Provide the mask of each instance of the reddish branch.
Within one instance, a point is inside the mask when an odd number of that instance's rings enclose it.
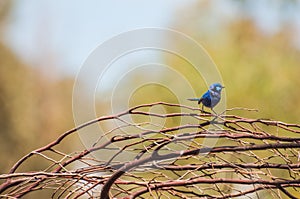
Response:
[[[300,148],[300,143],[293,143],[283,144],[278,143],[274,144],[262,145],[257,145],[241,147],[230,146],[214,147],[216,148],[204,147],[199,149],[189,150],[177,152],[161,155],[158,154],[159,149],[163,146],[162,145],[158,147],[158,148],[151,156],[146,158],[133,161],[126,164],[117,171],[111,177],[105,184],[103,187],[101,195],[101,199],[107,199],[108,197],[108,193],[110,188],[117,179],[121,177],[124,173],[135,167],[139,166],[148,162],[153,161],[169,159],[178,157],[189,156],[191,155],[194,156],[198,155],[202,153],[208,153],[227,152],[250,151],[266,149],[272,149],[277,148],[275,149],[288,148]],[[215,179],[215,184],[219,182]],[[296,183],[298,182],[297,180]]]
[[[253,185],[257,184],[262,185],[267,185],[269,189],[270,188],[273,188],[281,186],[284,187],[289,187],[287,186],[294,187],[300,187],[300,179],[296,180],[281,180],[271,181],[259,179],[258,180],[238,179],[223,179],[225,178],[209,179],[198,178],[190,180],[185,180],[167,181],[162,183],[152,184],[148,185],[147,187],[140,190],[132,194],[130,198],[135,198],[149,191],[150,190],[157,190],[162,189],[166,187],[172,187],[185,186],[199,184],[215,184],[219,183],[234,184]]]
[[[83,195],[90,197],[96,192],[103,199],[129,197],[133,198],[147,194],[153,196],[167,193],[178,197],[229,198],[243,196],[263,190],[280,190],[281,194],[293,199],[298,197],[292,194],[299,193],[300,181],[300,151],[300,125],[262,119],[251,119],[229,114],[216,115],[201,113],[200,109],[177,104],[160,102],[156,103],[140,105],[116,115],[101,117],[81,125],[66,132],[50,144],[31,152],[19,160],[11,169],[9,173],[0,175],[0,179],[5,180],[0,186],[0,197],[21,197],[33,191],[56,187],[53,192],[53,197],[60,197],[67,193],[74,198],[78,198]],[[110,133],[110,139],[100,144],[96,141],[91,147],[74,154],[69,155],[54,149],[68,137],[81,129],[97,123],[117,120],[125,124],[103,133]],[[162,128],[158,130],[144,129],[141,124],[124,121],[123,116],[134,115],[142,118],[151,116],[162,119],[167,118],[184,118],[188,122]],[[39,155],[49,161],[51,166],[52,170],[47,169],[37,172],[18,172],[25,163],[30,161],[31,157]],[[179,112],[169,112],[165,114],[145,111],[146,109],[159,105],[180,108]],[[226,194],[219,186],[228,185],[254,185],[242,191],[232,191]],[[89,156],[93,152],[101,152],[111,150],[111,158],[105,162]],[[203,139],[221,139],[225,141],[220,144],[209,147],[203,145]],[[117,159],[127,151],[136,154],[135,159],[126,161]],[[132,126],[138,132],[134,134],[122,133],[118,131]],[[78,168],[68,169],[72,163],[79,163],[85,165]],[[55,160],[49,157],[47,153],[54,153],[62,157]],[[154,178],[145,178],[136,174],[142,172]],[[279,131],[288,133],[288,136],[277,136]],[[175,150],[174,145],[186,148],[182,150]],[[269,157],[262,156],[262,151],[269,153]],[[210,189],[202,185],[212,184]],[[217,174],[222,174],[226,178],[220,178]],[[279,191],[275,197],[281,197]],[[273,133],[269,127],[275,128]],[[280,175],[285,171],[288,175]],[[219,194],[211,195],[212,191]],[[98,190],[101,184],[102,190]],[[97,175],[98,171],[102,175]],[[289,191],[293,188],[294,192]],[[168,172],[172,172],[171,176]]]

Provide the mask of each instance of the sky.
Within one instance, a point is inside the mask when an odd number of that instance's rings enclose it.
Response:
[[[80,67],[94,49],[102,43],[119,34],[128,31],[140,28],[151,27],[158,27],[176,29],[176,20],[184,17],[189,14],[180,12],[186,7],[193,6],[198,0],[146,0],[142,1],[138,0],[117,1],[91,0],[83,2],[78,0],[71,1],[69,0],[62,1],[48,0],[39,1],[31,0],[26,0],[20,1],[14,0],[10,16],[8,22],[8,27],[5,36],[5,41],[11,49],[27,63],[33,66],[56,67],[59,74],[69,74],[73,76],[79,71]],[[300,19],[300,12],[289,12],[289,8],[285,8],[289,14],[285,14],[283,18],[278,11],[282,6],[278,0],[269,1],[266,0],[262,1],[249,1],[245,4],[247,13],[250,16],[256,21],[258,26],[267,34],[271,34],[277,31],[280,23],[294,19]],[[218,15],[221,20],[225,16],[232,19],[243,16],[245,10],[238,10],[236,5],[238,1],[234,2],[227,0],[219,0],[215,5],[212,14]],[[300,20],[295,21],[300,33]],[[295,43],[300,47],[300,39],[295,38]],[[44,63],[46,59],[48,63]]]
[[[6,41],[11,48],[26,62],[32,65],[46,65],[51,63],[41,63],[47,58],[52,57],[54,64],[60,65],[63,73],[75,74],[79,70],[80,66],[92,51],[99,45],[110,38],[123,32],[139,28],[150,27],[169,27],[172,22],[172,18],[176,13],[179,8],[195,2],[195,0],[189,0],[185,1],[179,0],[166,0],[142,1],[138,0],[122,1],[110,0],[112,1],[102,1],[93,0],[83,3],[79,0],[71,1],[60,1],[60,2],[49,0],[38,1],[32,0],[26,0],[24,1],[14,1],[14,5],[9,20],[8,30],[6,36]]]

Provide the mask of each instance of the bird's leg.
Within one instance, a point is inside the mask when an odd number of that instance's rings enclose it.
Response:
[[[210,113],[204,110],[204,105],[202,104],[201,112],[206,114],[210,114]]]
[[[214,108],[211,108],[212,112],[216,115],[219,115],[212,109]]]
[[[212,112],[215,114],[214,117],[211,122],[213,122],[219,117],[217,113],[212,109],[214,108],[211,108]]]
[[[216,115],[214,115],[214,119],[211,121],[215,121],[218,117],[219,118],[224,121],[224,119],[222,117],[222,113],[220,114],[216,113],[213,109],[214,108],[211,108],[212,112]]]

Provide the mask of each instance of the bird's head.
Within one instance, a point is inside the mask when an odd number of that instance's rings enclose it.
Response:
[[[215,83],[211,85],[210,85],[209,89],[215,92],[216,92],[220,93],[223,88],[226,88],[219,83]]]

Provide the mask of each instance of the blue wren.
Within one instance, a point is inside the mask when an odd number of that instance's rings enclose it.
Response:
[[[213,110],[213,106],[214,108],[219,102],[221,98],[221,92],[224,87],[219,83],[215,83],[211,85],[210,84],[209,90],[205,93],[203,94],[201,98],[192,98],[187,100],[194,101],[198,101],[198,104],[202,103],[202,112],[203,110],[203,106],[210,108]]]

